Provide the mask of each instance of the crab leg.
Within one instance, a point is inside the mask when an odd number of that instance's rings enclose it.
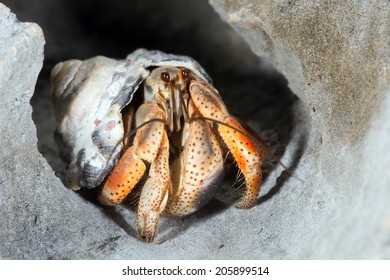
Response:
[[[156,121],[148,124],[139,129],[136,134],[134,139],[133,146],[127,149],[118,162],[106,181],[99,197],[99,201],[106,205],[115,205],[120,203],[133,189],[143,175],[146,169],[144,161],[152,163],[156,157],[158,151],[165,131],[163,122]],[[148,111],[143,121],[144,122],[156,119],[165,120],[163,111],[157,104],[144,104],[138,109]]]
[[[171,189],[171,185],[169,167],[169,142],[165,130],[163,133],[163,137],[160,148],[156,157],[152,163],[149,172],[149,177],[142,188],[138,208],[138,217],[137,230],[141,237],[147,242],[152,242],[157,231],[160,214],[165,208],[167,202],[169,190]]]
[[[190,124],[186,123],[183,134],[183,145],[184,149],[178,163],[173,168],[174,195],[169,201],[166,211],[167,214],[178,216],[190,214],[199,209],[210,200],[218,189],[219,183],[223,176],[223,160],[222,151],[214,131],[211,127],[209,121],[197,121]],[[200,116],[199,112],[191,113],[195,108],[190,101],[189,112],[190,116]]]
[[[217,125],[219,133],[225,143],[232,154],[239,168],[245,176],[246,187],[243,197],[235,204],[239,208],[249,208],[254,205],[259,194],[262,176],[261,166],[264,158],[268,152],[265,146],[260,146],[257,142],[253,141],[254,135],[248,130],[243,127],[235,118],[230,115],[219,96],[216,90],[210,85],[203,81],[193,80],[190,85],[190,94],[195,105],[198,109],[203,117],[213,119],[218,121]]]

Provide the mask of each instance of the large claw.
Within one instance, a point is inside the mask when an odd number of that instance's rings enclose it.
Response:
[[[223,175],[223,158],[221,149],[216,136],[208,121],[203,120],[186,124],[183,135],[184,139],[183,147],[184,149],[181,155],[179,165],[173,173],[173,179],[175,188],[173,197],[169,202],[166,212],[171,215],[178,216],[182,216],[190,214],[196,211],[209,201],[214,195],[217,190]],[[191,116],[192,107],[190,103],[189,111]],[[199,112],[194,113],[199,115]]]
[[[244,195],[235,205],[240,208],[249,208],[254,205],[259,194],[262,176],[262,171],[261,167],[264,159],[268,152],[267,148],[262,144],[259,145],[251,131],[244,128],[235,118],[230,115],[215,89],[206,82],[199,80],[193,80],[190,85],[190,94],[195,105],[203,117],[213,119],[217,121],[218,131],[223,140],[232,154],[239,168],[245,176],[246,188]]]

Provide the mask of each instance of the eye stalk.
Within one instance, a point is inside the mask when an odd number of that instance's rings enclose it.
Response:
[[[163,80],[164,82],[168,82],[166,83],[170,82],[170,76],[168,72],[164,71],[165,72],[162,72],[160,77],[162,81]]]

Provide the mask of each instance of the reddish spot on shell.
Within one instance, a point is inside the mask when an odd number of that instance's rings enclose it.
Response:
[[[95,126],[98,126],[101,122],[101,120],[96,119],[94,122]]]
[[[128,66],[133,64],[133,61],[128,59],[128,60],[125,61],[125,65]]]
[[[113,120],[112,120],[108,122],[105,128],[106,131],[110,131],[115,128],[116,124],[117,123]]]

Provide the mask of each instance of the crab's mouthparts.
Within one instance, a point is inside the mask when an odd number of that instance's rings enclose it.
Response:
[[[184,117],[184,121],[188,120],[188,115],[186,106],[185,101],[183,97],[181,87],[171,82],[169,87],[171,92],[170,96],[169,105],[169,112],[170,110],[169,117],[169,121],[168,126],[170,131],[174,131],[175,130],[177,132],[181,130],[181,119],[182,115]]]

